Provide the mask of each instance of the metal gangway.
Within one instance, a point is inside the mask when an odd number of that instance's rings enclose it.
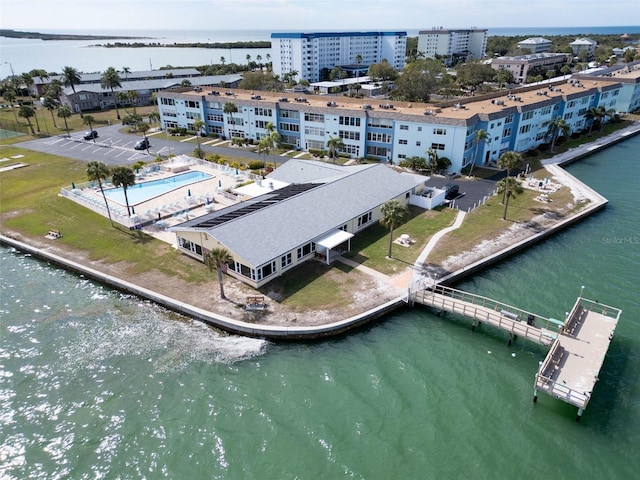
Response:
[[[423,289],[410,289],[408,299],[410,304],[418,303],[424,305],[429,306],[441,311],[454,313],[473,319],[473,328],[481,324],[487,324],[509,333],[510,337],[509,342],[518,337],[524,338],[535,343],[546,346],[552,345],[564,323],[562,321],[544,317],[486,297],[466,292],[439,284],[435,284]]]

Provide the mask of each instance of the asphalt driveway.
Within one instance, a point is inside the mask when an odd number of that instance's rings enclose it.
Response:
[[[84,131],[72,132],[69,137],[62,135],[30,140],[15,145],[22,148],[85,161],[99,161],[109,166],[130,165],[138,161],[151,162],[159,155],[176,155],[185,154],[192,155],[196,147],[196,143],[169,140],[164,132],[155,135],[149,134],[150,144],[149,151],[136,151],[133,146],[142,138],[140,136],[120,132],[122,124],[94,128],[100,135],[94,140],[84,140]],[[241,156],[246,158],[264,160],[264,156],[251,152],[228,147],[216,147],[203,144],[210,139],[205,138],[201,139],[201,148],[206,153],[217,153],[222,156],[227,155]],[[290,157],[284,157],[271,155],[266,158],[267,163],[276,162],[280,164],[286,162]]]
[[[457,198],[453,200],[453,205],[463,211],[467,211],[477,205],[482,201],[485,196],[489,196],[496,188],[497,179],[493,179],[488,180],[482,179],[467,179],[464,175],[454,179],[441,176],[433,176],[426,182],[426,186],[430,186],[440,188],[449,183],[456,183],[459,187],[459,194]]]

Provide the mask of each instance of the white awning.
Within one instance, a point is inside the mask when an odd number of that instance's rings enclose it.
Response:
[[[354,235],[348,232],[341,230],[335,230],[315,240],[316,245],[319,245],[327,249],[331,249],[336,246],[348,240],[354,236]]]

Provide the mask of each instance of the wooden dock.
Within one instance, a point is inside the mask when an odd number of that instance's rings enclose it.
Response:
[[[613,307],[579,297],[564,321],[548,318],[481,296],[465,292],[441,285],[436,284],[425,288],[409,290],[408,301],[412,305],[417,303],[431,307],[437,310],[461,315],[473,319],[472,329],[482,323],[509,332],[509,345],[515,338],[520,337],[544,346],[550,346],[550,350],[539,366],[534,385],[534,404],[537,400],[539,391],[578,407],[577,420],[581,417],[589,402],[622,311]]]
[[[540,364],[535,380],[533,399],[536,403],[539,391],[578,407],[576,421],[580,419],[590,400],[621,313],[619,309],[579,297],[567,318],[561,333],[554,342],[544,361]]]
[[[510,336],[510,342],[517,337],[521,337],[541,345],[550,346],[556,339],[560,330],[563,326],[563,321],[547,318],[489,298],[465,292],[441,285],[435,285],[427,289],[410,291],[409,300],[411,304],[418,303],[432,307],[438,310],[462,315],[473,319],[473,329],[480,324],[486,324],[508,332]]]

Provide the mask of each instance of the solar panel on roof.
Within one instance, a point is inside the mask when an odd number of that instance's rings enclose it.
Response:
[[[254,200],[247,201],[241,206],[235,210],[231,211],[222,210],[219,212],[215,212],[205,218],[201,221],[190,225],[195,228],[209,229],[227,222],[276,204],[282,201],[300,194],[322,185],[321,183],[304,183],[302,184],[292,184],[264,195],[258,197]]]

